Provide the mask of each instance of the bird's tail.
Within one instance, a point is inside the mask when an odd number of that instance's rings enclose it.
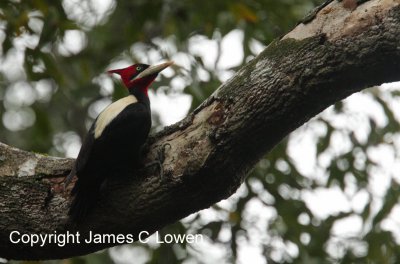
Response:
[[[74,187],[71,192],[73,199],[69,211],[70,220],[75,223],[81,223],[85,218],[92,208],[94,208],[98,197],[99,190],[99,186],[92,186],[89,188],[82,188],[79,183],[79,181],[77,181]]]

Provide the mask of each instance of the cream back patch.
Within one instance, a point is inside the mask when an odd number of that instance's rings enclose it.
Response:
[[[95,138],[99,138],[102,134],[107,125],[120,113],[129,105],[138,102],[136,97],[132,95],[123,98],[113,103],[108,106],[101,112],[96,121],[95,126],[95,131],[94,136]]]

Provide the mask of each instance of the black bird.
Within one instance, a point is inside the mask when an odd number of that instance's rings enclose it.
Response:
[[[151,116],[150,103],[148,95],[148,88],[161,71],[173,64],[173,62],[167,62],[153,66],[142,64],[135,64],[126,68],[108,71],[108,73],[115,73],[120,75],[124,84],[129,91],[129,95],[109,105],[101,112],[92,125],[82,145],[74,166],[72,170],[65,180],[65,187],[69,184],[75,175],[78,178],[71,192],[73,199],[69,210],[69,214],[72,221],[79,222],[83,220],[89,211],[95,204],[100,190],[108,177],[112,177],[115,175],[128,175],[134,171],[140,165],[141,157],[141,149],[147,139],[151,126]]]

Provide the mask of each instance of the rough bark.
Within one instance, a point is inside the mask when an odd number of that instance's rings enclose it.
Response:
[[[23,233],[60,233],[68,230],[80,232],[83,238],[89,230],[98,233],[116,233],[136,235],[145,229],[151,233],[183,217],[208,207],[234,193],[258,160],[292,131],[327,107],[357,91],[386,82],[400,80],[400,0],[371,0],[352,3],[348,1],[329,1],[310,17],[285,36],[273,42],[258,56],[240,70],[187,118],[151,137],[148,142],[147,160],[154,160],[158,147],[166,143],[170,144],[166,151],[166,159],[163,164],[165,175],[162,179],[154,172],[137,173],[128,179],[111,182],[85,223],[76,227],[69,223],[66,214],[70,197],[56,184],[71,168],[73,160],[43,156],[0,145],[0,257],[15,259],[49,259],[70,257],[89,253],[113,245],[109,244],[68,244],[62,247],[51,244],[33,247],[22,244],[12,244],[9,239],[10,231],[17,230]]]

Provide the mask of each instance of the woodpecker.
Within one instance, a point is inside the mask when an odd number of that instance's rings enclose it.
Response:
[[[141,149],[147,139],[151,126],[151,122],[150,101],[148,95],[148,89],[161,71],[173,64],[173,62],[167,62],[153,66],[145,64],[135,64],[126,68],[111,70],[107,72],[110,74],[119,74],[124,85],[129,90],[129,95],[107,106],[97,117],[91,127],[83,143],[73,168],[69,175],[66,177],[65,186],[67,186],[76,175],[77,180],[71,192],[73,199],[69,210],[70,220],[78,222],[84,219],[90,209],[95,205],[99,192],[109,177],[114,177],[118,175],[130,175],[134,170],[140,166],[141,156]]]

